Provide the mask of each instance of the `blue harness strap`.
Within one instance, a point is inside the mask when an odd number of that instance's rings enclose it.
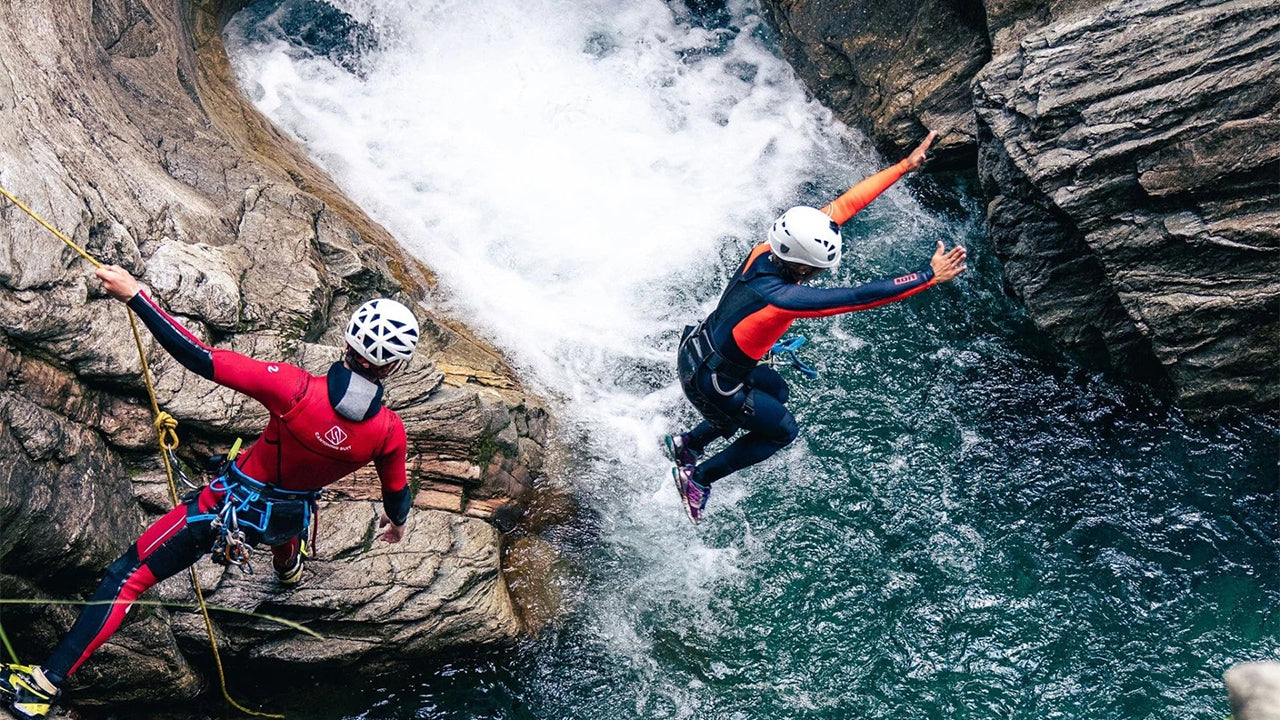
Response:
[[[248,564],[248,547],[260,541],[273,545],[304,533],[311,524],[315,504],[320,494],[319,490],[297,491],[287,490],[263,483],[244,474],[232,461],[224,473],[210,482],[210,489],[223,495],[221,502],[211,512],[188,515],[188,522],[208,520],[219,534],[213,552],[215,561],[226,561],[238,565],[247,572],[252,572]],[[249,543],[243,528],[254,530],[257,536]]]
[[[797,357],[797,350],[808,340],[803,336],[795,336],[789,339],[781,339],[772,346],[767,356],[767,361],[771,366],[784,365],[792,367],[811,379],[816,379],[819,375],[818,371],[809,366]]]

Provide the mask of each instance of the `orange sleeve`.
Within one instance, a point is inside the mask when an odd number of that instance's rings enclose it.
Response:
[[[838,224],[843,224],[851,218],[905,174],[907,170],[905,159],[893,166],[864,179],[845,192],[822,210]]]

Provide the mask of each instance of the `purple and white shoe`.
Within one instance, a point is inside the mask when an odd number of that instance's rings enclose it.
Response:
[[[687,435],[664,435],[664,446],[668,457],[674,462],[677,467],[697,465],[697,453],[688,447]]]
[[[679,494],[685,507],[687,513],[693,523],[697,524],[701,519],[711,491],[710,486],[704,486],[692,480],[694,466],[682,466],[673,469],[672,473]]]

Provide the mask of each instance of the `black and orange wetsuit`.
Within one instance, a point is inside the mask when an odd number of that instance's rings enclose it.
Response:
[[[935,284],[929,265],[905,275],[847,288],[813,288],[790,281],[765,242],[754,247],[725,290],[715,310],[700,324],[687,330],[678,355],[679,378],[686,395],[706,420],[687,435],[687,446],[697,454],[717,436],[730,437],[739,430],[748,431],[722,451],[696,467],[693,480],[704,485],[763,460],[793,441],[798,431],[794,418],[784,405],[789,394],[784,380],[770,367],[757,364],[796,319],[830,316],[877,307],[907,298]],[[906,160],[861,181],[822,210],[841,225],[907,172]]]
[[[141,292],[128,303],[165,349],[190,371],[259,400],[271,414],[262,436],[238,458],[228,477],[231,484],[244,479],[267,486],[263,494],[279,491],[292,497],[319,489],[373,461],[381,480],[384,509],[397,526],[406,523],[411,501],[405,470],[407,446],[403,423],[393,411],[381,405],[382,386],[349,372],[340,362],[333,366],[326,377],[317,377],[294,365],[259,361],[237,353],[205,345]],[[220,479],[154,522],[108,570],[92,600],[116,602],[87,606],[42,668],[53,682],[60,684],[117,630],[132,602],[154,584],[192,565],[209,551],[216,537],[210,523],[227,490],[228,480]],[[296,535],[273,540],[270,535],[249,531],[249,542],[271,542],[274,562],[280,568],[298,552],[299,539]]]

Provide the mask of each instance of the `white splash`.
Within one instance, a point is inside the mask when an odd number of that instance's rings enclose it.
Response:
[[[227,39],[242,86],[267,116],[300,139],[345,191],[438,274],[456,312],[505,350],[538,389],[560,400],[556,412],[585,438],[581,474],[574,482],[600,518],[604,540],[630,556],[633,576],[615,578],[611,591],[594,590],[601,616],[616,614],[612,632],[627,653],[645,654],[629,626],[638,607],[662,592],[675,592],[697,606],[709,587],[736,572],[737,550],[708,547],[683,519],[657,439],[691,417],[674,382],[674,349],[679,328],[706,313],[731,269],[779,211],[800,202],[807,182],[835,192],[878,168],[866,146],[808,97],[788,66],[763,45],[756,31],[761,19],[742,3],[730,3],[739,32],[702,29],[659,0],[493,0],[479,4],[445,0],[335,1],[331,3],[374,29],[379,47],[361,57],[359,75],[284,42],[231,26]],[[741,495],[727,488],[713,499],[712,513],[723,512]]]

